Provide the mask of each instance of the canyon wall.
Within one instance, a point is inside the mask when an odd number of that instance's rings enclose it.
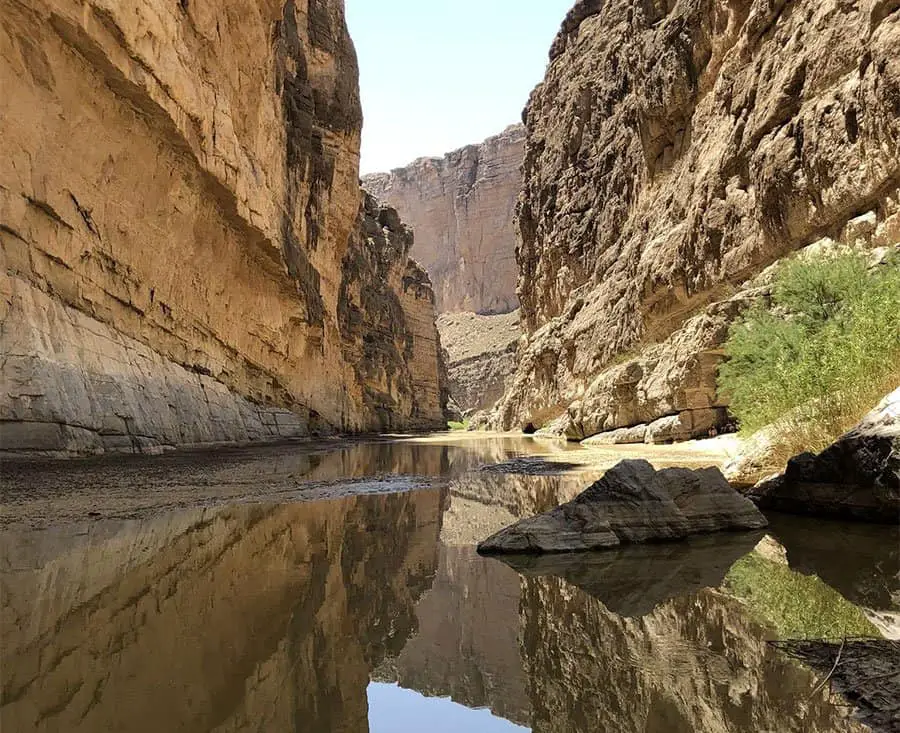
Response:
[[[637,425],[641,440],[661,441],[706,434],[725,420],[724,402],[716,393],[715,376],[729,322],[758,294],[741,285],[780,257],[822,240],[885,247],[900,242],[900,15],[894,0],[846,3],[835,0],[680,0],[676,1],[582,0],[572,9],[551,49],[548,71],[527,105],[523,191],[517,208],[519,293],[527,345],[519,350],[517,375],[494,416],[497,427],[543,427],[575,439]]]
[[[0,293],[3,393],[0,397],[0,445],[4,451],[88,452],[154,449],[176,445],[274,438],[314,433],[436,427],[443,424],[440,348],[433,320],[434,297],[426,274],[407,257],[413,236],[392,211],[363,196],[357,183],[361,121],[356,58],[339,0],[192,1],[179,3],[54,0],[0,0],[0,132],[5,148],[0,164],[0,231],[3,265]]]
[[[471,311],[483,314],[505,313],[517,308],[514,216],[515,204],[521,185],[524,131],[521,125],[513,125],[497,136],[452,152],[441,158],[421,158],[405,167],[363,177],[363,186],[373,195],[395,207],[415,232],[413,255],[425,268],[433,279],[438,312]]]
[[[447,313],[440,315],[437,320],[437,326],[446,355],[448,375],[448,388],[453,399],[464,415],[470,415],[474,412],[491,408],[503,394],[509,377],[515,372],[516,347],[521,336],[518,310],[506,314],[492,315],[480,315],[469,312]]]

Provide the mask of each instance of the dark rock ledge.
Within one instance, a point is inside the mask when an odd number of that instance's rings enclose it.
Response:
[[[803,453],[790,460],[783,474],[763,481],[750,490],[748,496],[762,508],[792,513],[900,525],[900,387],[888,396],[854,428],[819,454]]]

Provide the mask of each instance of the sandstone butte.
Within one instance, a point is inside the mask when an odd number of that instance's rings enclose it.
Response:
[[[325,432],[431,428],[443,424],[442,370],[430,278],[408,257],[413,237],[394,211],[361,194],[358,178],[361,119],[357,63],[340,0],[193,0],[186,2],[90,0],[0,0],[0,140],[0,236],[2,240],[0,445],[4,451],[38,451],[67,455],[86,452],[158,450],[162,447],[279,438]]]
[[[551,49],[546,77],[532,94],[524,115],[526,134],[522,192],[517,206],[519,297],[526,344],[518,349],[517,372],[489,421],[494,427],[539,429],[577,439],[617,430],[609,442],[664,441],[703,435],[727,418],[714,381],[729,323],[750,302],[766,293],[743,284],[780,258],[809,245],[837,243],[873,247],[895,247],[900,241],[900,17],[896,0],[794,0],[702,0],[635,3],[630,0],[581,0],[569,13]]]
[[[522,125],[512,125],[501,133],[475,145],[470,145],[449,153],[442,158],[420,158],[408,165],[391,171],[364,176],[363,185],[369,192],[396,208],[415,233],[414,255],[433,278],[438,313],[469,311],[485,315],[507,313],[517,308],[514,212],[522,181],[521,168],[524,152],[525,133]]]

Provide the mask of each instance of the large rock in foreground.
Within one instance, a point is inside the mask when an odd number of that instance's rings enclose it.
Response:
[[[748,495],[761,506],[791,513],[809,514],[894,524],[900,523],[900,387],[862,420],[860,424],[818,455],[803,453],[790,460],[784,473],[774,478],[758,483]]]
[[[690,535],[717,531],[758,529],[767,526],[766,518],[744,497],[731,488],[717,468],[694,469],[673,468],[656,471],[647,460],[625,460],[618,464],[576,498],[543,514],[524,519],[500,531],[479,544],[478,551],[487,554],[573,552],[596,550],[631,543],[680,540]]]

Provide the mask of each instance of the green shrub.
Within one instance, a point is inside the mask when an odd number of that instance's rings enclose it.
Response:
[[[470,422],[467,418],[463,422],[449,421],[448,426],[449,430],[454,431],[463,431],[468,430]]]
[[[844,254],[812,260],[792,260],[777,272],[770,307],[754,306],[732,327],[725,349],[728,360],[719,368],[719,387],[746,433],[774,424],[780,435],[791,438],[804,449],[818,450],[854,424],[869,408],[900,383],[900,265],[895,257],[877,268],[869,268],[862,254]]]

